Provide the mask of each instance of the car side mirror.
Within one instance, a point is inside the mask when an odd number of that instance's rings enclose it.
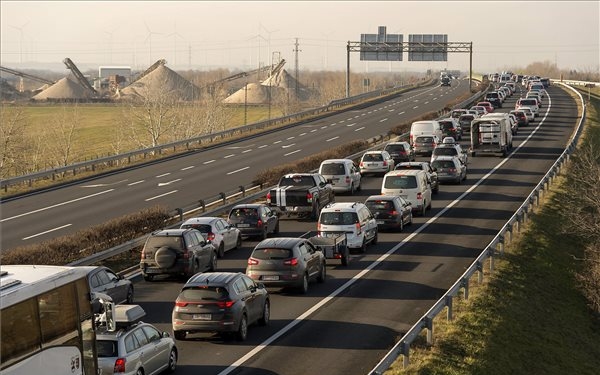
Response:
[[[265,289],[265,285],[262,283],[258,283],[256,284],[258,289]]]
[[[162,336],[163,338],[167,338],[171,337],[169,333],[165,331],[162,332]]]

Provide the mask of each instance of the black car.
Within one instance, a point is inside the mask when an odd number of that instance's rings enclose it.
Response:
[[[144,279],[148,281],[153,280],[154,276],[161,274],[166,274],[184,277],[189,277],[199,272],[208,271],[215,271],[217,264],[217,250],[213,245],[202,236],[201,232],[195,229],[187,228],[189,229],[172,229],[162,230],[152,233],[146,241],[141,254],[140,268]]]
[[[438,121],[442,130],[443,137],[451,137],[455,140],[458,141],[462,139],[462,129],[457,120],[451,118],[446,119],[442,119]]]
[[[217,332],[223,334],[233,334],[240,341],[246,340],[249,326],[255,323],[264,326],[268,324],[270,319],[270,300],[268,292],[262,283],[257,283],[242,273],[228,272],[199,273],[190,278],[183,287],[176,300],[172,313],[172,327],[174,335],[177,340],[184,340],[188,334],[200,332]]]
[[[491,91],[493,92],[488,92],[485,96],[485,97],[484,101],[488,101],[489,102],[496,108],[502,108],[502,100],[499,93],[495,91]]]
[[[373,195],[375,196],[370,196],[365,200],[365,204],[376,220],[379,230],[393,229],[394,230],[402,231],[405,225],[412,224],[413,219],[411,203],[407,201],[400,196],[384,195]]]
[[[415,161],[415,155],[413,151],[408,142],[390,142],[385,146],[384,151],[388,152],[394,161],[394,164],[399,164],[397,163],[408,161]]]
[[[234,206],[230,211],[228,218],[228,222],[238,228],[244,236],[255,236],[264,239],[271,233],[277,234],[279,231],[279,217],[276,211],[272,210],[267,204],[253,203],[255,204],[242,204]]]

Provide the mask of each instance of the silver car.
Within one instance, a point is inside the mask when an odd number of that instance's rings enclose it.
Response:
[[[438,176],[439,182],[453,182],[459,184],[467,178],[467,166],[461,162],[457,156],[439,156],[431,162],[431,166],[436,169]]]
[[[217,250],[217,257],[222,258],[225,252],[242,246],[242,235],[240,230],[223,219],[218,217],[195,217],[187,220],[179,227],[183,229],[188,228],[193,228],[199,230],[208,242],[209,240]]]
[[[129,280],[117,274],[110,269],[104,266],[82,266],[81,268],[88,270],[87,278],[92,292],[100,292],[109,295],[115,304],[125,303],[129,304],[133,303],[134,293],[133,283]]]
[[[359,164],[360,172],[363,176],[366,173],[375,173],[384,174],[394,169],[395,163],[390,154],[386,151],[368,151],[362,155],[361,159]]]
[[[122,315],[116,308],[115,317],[118,329],[115,333],[99,329],[96,338],[96,346],[98,357],[98,366],[101,374],[146,375],[155,375],[164,371],[174,372],[177,364],[178,352],[175,342],[167,332],[162,332],[150,324],[142,322],[138,319],[146,314],[139,305],[119,305],[125,309]],[[128,318],[135,314],[133,321]],[[141,310],[142,314],[137,313]]]

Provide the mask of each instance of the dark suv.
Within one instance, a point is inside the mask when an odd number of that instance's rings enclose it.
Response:
[[[270,315],[270,303],[269,294],[262,283],[257,283],[242,273],[226,272],[211,272],[198,274],[189,279],[183,287],[176,300],[172,313],[172,327],[176,340],[184,340],[187,334],[199,332],[217,332],[223,334],[234,334],[239,341],[246,341],[249,326],[255,323],[265,326],[269,323]]]
[[[502,108],[502,100],[499,93],[495,91],[493,91],[487,93],[484,100],[489,102],[496,108]]]
[[[189,277],[199,272],[208,271],[215,271],[217,263],[217,252],[214,246],[202,236],[201,232],[195,229],[168,229],[152,233],[147,239],[141,254],[140,268],[144,279],[150,282],[157,274],[167,274],[185,277]]]

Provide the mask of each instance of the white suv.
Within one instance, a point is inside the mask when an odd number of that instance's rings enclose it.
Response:
[[[317,226],[318,235],[325,237],[338,235],[345,232],[348,249],[360,249],[361,252],[365,252],[368,243],[376,244],[378,239],[377,223],[373,215],[364,203],[356,202],[336,202],[328,205],[322,209]]]

